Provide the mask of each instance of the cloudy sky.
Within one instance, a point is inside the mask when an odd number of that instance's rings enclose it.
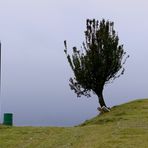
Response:
[[[147,82],[148,70],[147,66],[148,60],[147,42],[148,36],[148,21],[146,16],[148,13],[148,2],[145,0],[93,0],[75,0],[73,1],[67,0],[0,0],[0,38],[2,45],[2,91],[0,101],[0,120],[2,123],[3,113],[6,112],[10,112],[14,114],[14,125],[40,125],[69,126],[79,124],[85,120],[97,115],[98,101],[96,95],[88,99],[84,97],[77,99],[76,95],[69,89],[68,82],[70,76],[72,76],[72,72],[68,64],[63,51],[64,50],[63,41],[66,39],[70,48],[74,46],[80,47],[84,40],[85,22],[87,18],[94,18],[100,20],[104,18],[114,22],[116,31],[117,30],[121,44],[124,44],[124,48],[130,56],[125,66],[126,70],[124,75],[109,85],[104,88],[104,97],[107,105],[112,106],[139,98],[148,98],[148,80]]]

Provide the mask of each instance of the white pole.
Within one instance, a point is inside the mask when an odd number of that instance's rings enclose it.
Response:
[[[1,40],[0,43],[0,121],[1,121],[2,113],[2,105],[1,102],[2,104],[1,97]],[[0,123],[1,123],[1,122],[0,122]]]
[[[0,96],[1,94],[1,41],[0,43]]]

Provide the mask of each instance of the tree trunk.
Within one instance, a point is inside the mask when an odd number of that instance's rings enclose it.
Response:
[[[103,95],[103,93],[102,93],[98,95],[98,100],[101,107],[105,106],[106,107],[107,107],[104,100]]]

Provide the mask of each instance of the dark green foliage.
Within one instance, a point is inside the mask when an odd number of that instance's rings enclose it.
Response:
[[[72,90],[74,90],[78,97],[82,95],[88,96],[89,98],[91,91],[95,93],[99,98],[99,102],[101,106],[106,106],[104,101],[102,92],[103,92],[104,85],[112,81],[117,78],[124,73],[124,70],[123,65],[125,64],[126,60],[129,56],[128,56],[124,58],[124,57],[126,53],[124,52],[123,45],[119,45],[119,39],[117,34],[114,29],[114,23],[109,21],[105,21],[104,19],[100,22],[94,19],[92,20],[87,19],[86,23],[85,40],[82,45],[81,50],[77,49],[77,47],[73,47],[73,53],[71,57],[68,53],[67,55],[67,44],[65,40],[64,42],[65,48],[65,52],[67,56],[68,61],[74,73],[74,78],[70,78],[70,86]]]

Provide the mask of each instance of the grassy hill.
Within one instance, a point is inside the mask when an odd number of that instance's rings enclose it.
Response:
[[[114,107],[111,109],[112,111],[101,115],[94,118],[85,122],[79,126],[66,128],[60,127],[9,127],[0,125],[0,148],[148,148],[148,99],[144,99],[142,100],[138,100]]]

